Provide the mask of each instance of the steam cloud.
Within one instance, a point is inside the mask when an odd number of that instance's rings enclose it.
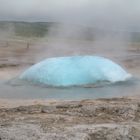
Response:
[[[140,30],[140,20],[139,16],[140,10],[140,1],[138,0],[133,1],[131,0],[116,0],[118,1],[110,0],[58,0],[23,0],[11,0],[13,1],[5,0],[0,0],[0,19],[3,20],[12,20],[33,21],[46,21],[65,22],[79,24],[98,27],[103,28],[108,28],[124,30],[136,30],[134,31]]]
[[[95,53],[107,56],[110,51],[114,51],[114,54],[120,55],[124,55],[126,51],[125,51],[127,46],[126,41],[129,37],[129,32],[140,32],[140,19],[139,15],[140,11],[140,1],[138,0],[94,0],[23,0],[0,0],[0,20],[25,21],[33,22],[37,21],[46,22],[53,22],[64,23],[58,26],[50,28],[48,35],[50,38],[55,36],[57,38],[62,38],[65,40],[49,40],[48,42],[46,52],[43,47],[44,58],[49,57],[55,56],[72,55],[91,54],[95,54]],[[99,30],[94,30],[94,35],[89,34],[91,42],[72,42],[66,39],[72,37],[77,39],[82,38],[86,39],[85,32],[81,27],[88,27],[90,32],[91,28]],[[105,35],[101,33],[97,34],[101,29]],[[43,58],[40,54],[39,59]],[[118,51],[118,53],[115,52]]]

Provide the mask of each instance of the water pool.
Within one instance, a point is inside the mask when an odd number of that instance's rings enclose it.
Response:
[[[1,98],[20,99],[48,99],[69,100],[75,100],[90,99],[105,98],[118,97],[125,96],[129,96],[140,95],[140,78],[133,78],[128,81],[124,82],[120,82],[103,86],[91,87],[74,87],[62,88],[44,87],[36,85],[34,85],[30,83],[22,81],[13,81],[13,80],[9,82],[5,81],[1,81],[0,84],[0,96]]]

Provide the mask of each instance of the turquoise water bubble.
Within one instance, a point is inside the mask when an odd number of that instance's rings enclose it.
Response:
[[[127,73],[122,67],[110,60],[103,57],[95,56],[71,56],[69,57],[63,57],[49,58],[36,64],[32,66],[28,69],[22,74],[20,75],[20,79],[26,80],[35,83],[43,84],[53,86],[75,86],[91,84],[96,84],[100,82],[104,82],[106,81],[112,83],[120,81],[124,81],[130,78],[132,74]]]

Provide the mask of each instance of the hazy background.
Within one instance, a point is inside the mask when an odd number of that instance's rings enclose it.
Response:
[[[49,21],[58,22],[65,22],[69,23],[85,25],[108,29],[110,29],[117,30],[115,29],[124,30],[132,30],[139,31],[140,29],[140,1],[138,0],[84,0],[23,0],[0,0],[0,20],[33,21],[40,21],[51,22]]]
[[[120,58],[124,60],[129,59],[130,62],[130,58],[138,62],[139,51],[140,33],[140,0],[72,0],[0,0],[0,58],[0,62],[5,63],[13,63],[19,64],[23,63],[28,63],[32,64],[49,57],[63,56],[74,55],[95,55],[104,56],[114,60],[121,64]],[[131,55],[127,52],[134,49],[136,55],[132,54]],[[136,43],[134,46],[134,41]]]

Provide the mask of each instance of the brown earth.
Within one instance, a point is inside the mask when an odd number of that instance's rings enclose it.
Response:
[[[121,98],[103,99],[93,100],[71,101],[46,101],[44,100],[30,101],[2,100],[1,98],[0,109],[0,138],[3,140],[63,140],[61,139],[68,140],[140,140],[140,97],[127,97],[125,98]]]

